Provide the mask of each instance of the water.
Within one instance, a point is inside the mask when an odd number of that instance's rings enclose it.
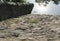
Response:
[[[45,7],[43,2],[43,5],[41,2],[40,6],[37,2],[34,1],[36,0],[27,0],[27,2],[35,4],[34,5],[33,9],[31,13],[32,14],[60,14],[60,4],[56,5],[56,3],[55,5],[53,1],[50,1],[49,4],[48,3]],[[60,2],[59,1],[59,3],[60,3]]]

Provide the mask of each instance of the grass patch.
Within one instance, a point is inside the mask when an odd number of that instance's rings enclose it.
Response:
[[[32,23],[38,23],[40,21],[36,18],[32,18],[34,19],[31,19],[27,22]]]
[[[26,39],[22,39],[21,41],[28,41]]]

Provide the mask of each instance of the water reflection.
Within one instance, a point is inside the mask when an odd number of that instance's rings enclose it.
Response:
[[[55,0],[46,0],[48,1],[44,0],[40,1],[42,0],[39,1],[35,0],[29,0],[27,1],[34,4],[34,7],[32,11],[32,14],[60,14],[60,3],[59,5],[60,1],[59,0],[57,1],[58,0],[53,1]]]

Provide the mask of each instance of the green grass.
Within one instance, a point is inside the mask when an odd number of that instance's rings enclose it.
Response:
[[[22,41],[28,41],[26,39],[22,39]]]
[[[27,21],[30,23],[38,23],[40,21],[36,18],[34,18]]]

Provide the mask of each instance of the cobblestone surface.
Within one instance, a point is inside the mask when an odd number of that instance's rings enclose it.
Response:
[[[60,41],[60,15],[38,15],[31,14],[27,15],[21,16],[17,18],[8,19],[0,22],[0,41]]]

